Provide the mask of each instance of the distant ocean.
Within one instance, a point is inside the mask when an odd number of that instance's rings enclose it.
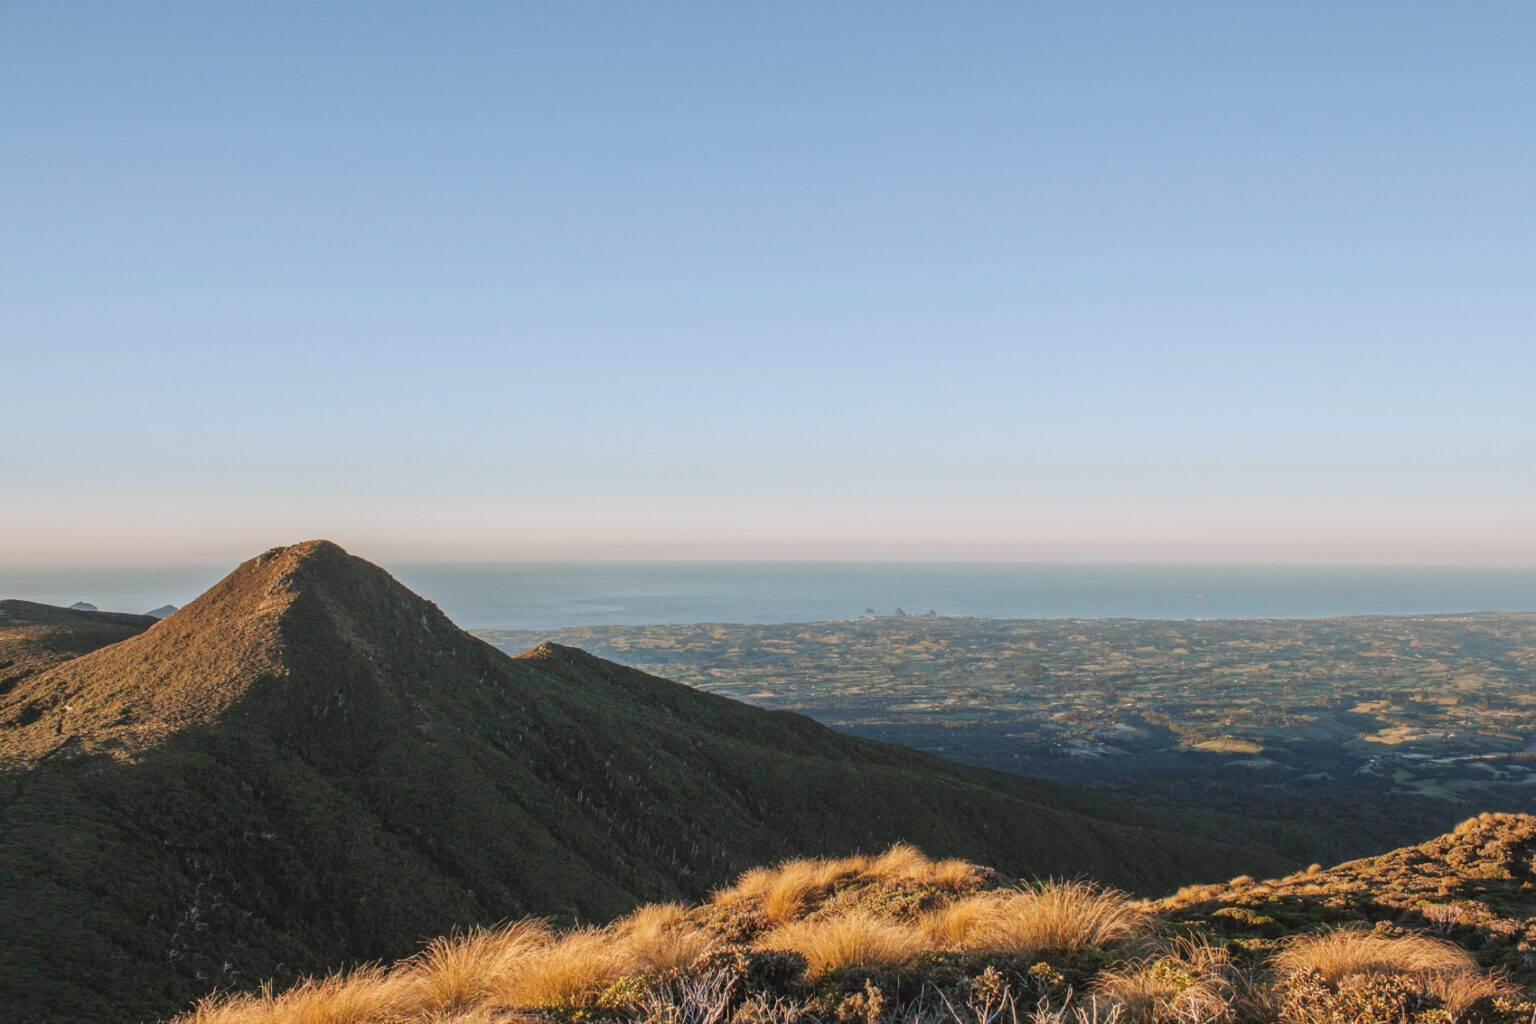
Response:
[[[399,580],[437,603],[462,627],[543,629],[584,625],[632,625],[705,622],[770,623],[857,617],[868,610],[996,617],[1057,618],[1244,618],[1487,611],[1536,612],[1536,569],[1506,569],[927,563],[514,563],[392,566]],[[83,600],[106,610],[141,612],[166,604],[183,605],[218,579],[224,570],[8,571],[0,567],[0,595],[65,605]]]

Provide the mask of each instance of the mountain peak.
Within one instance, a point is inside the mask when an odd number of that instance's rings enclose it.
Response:
[[[551,641],[543,641],[533,647],[514,655],[515,659],[535,661],[546,660],[560,660],[569,662],[584,659],[595,661],[601,660],[581,649]]]
[[[86,749],[133,751],[193,724],[209,724],[229,714],[267,722],[268,728],[308,734],[322,750],[325,730],[344,718],[351,727],[370,719],[369,736],[383,725],[364,709],[386,703],[402,679],[416,683],[429,677],[420,666],[464,659],[466,648],[483,646],[455,629],[436,606],[412,593],[384,570],[322,539],[271,549],[248,560],[183,609],[140,634],[66,662],[23,682],[11,698],[26,741],[16,746],[33,756],[72,742]]]
[[[319,554],[332,554],[347,555],[344,549],[334,542],[323,538],[318,538],[285,545],[280,545],[269,549],[256,557],[253,561],[262,562],[281,556],[288,556],[296,558],[303,558]]]
[[[326,539],[315,539],[272,548],[249,560],[235,571],[239,572],[247,567],[263,567],[280,570],[292,570],[302,566],[322,566],[338,567],[349,561],[360,563],[364,561],[349,554],[339,545]]]
[[[237,628],[243,619],[274,616],[289,630],[310,631],[324,618],[329,628],[343,630],[348,641],[365,641],[381,631],[390,634],[392,643],[407,639],[411,631],[438,641],[448,629],[457,632],[437,607],[411,591],[381,568],[326,540],[312,540],[271,549],[245,562],[175,616],[182,632]]]
[[[268,590],[288,589],[296,592],[306,587],[319,586],[353,585],[360,576],[384,571],[352,555],[333,542],[321,539],[272,548],[241,564],[208,594],[225,588],[241,590],[248,594],[254,589],[264,587]],[[197,606],[197,601],[189,609]]]

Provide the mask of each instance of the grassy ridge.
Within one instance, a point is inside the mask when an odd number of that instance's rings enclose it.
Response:
[[[555,931],[536,920],[444,937],[387,970],[371,969],[304,984],[287,993],[209,1000],[179,1024],[394,1024],[600,1021],[627,1024],[727,1021],[747,1024],[1343,1024],[1526,1024],[1536,1013],[1530,992],[1531,970],[1500,962],[1500,944],[1472,931],[1430,933],[1408,910],[1457,907],[1414,880],[1514,882],[1505,854],[1528,844],[1536,818],[1490,815],[1416,850],[1268,882],[1201,887],[1202,914],[1188,893],[1155,904],[1081,882],[1014,883],[960,860],[932,861],[911,847],[897,846],[878,856],[794,860],[751,871],[698,906],[650,905],[605,927]],[[1231,894],[1259,889],[1286,893],[1315,916],[1281,927],[1232,912]],[[1381,908],[1396,902],[1404,913],[1395,918],[1353,914],[1335,898],[1362,876],[1373,879]],[[1536,900],[1528,891],[1490,906],[1528,918]]]

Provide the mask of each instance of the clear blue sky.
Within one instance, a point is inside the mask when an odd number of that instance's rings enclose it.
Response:
[[[0,564],[200,561],[321,534],[381,558],[730,556],[985,557],[1536,564],[1536,12],[1530,4],[300,4],[50,3],[0,2]]]

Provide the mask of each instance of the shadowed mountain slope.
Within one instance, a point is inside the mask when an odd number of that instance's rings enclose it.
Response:
[[[908,839],[937,854],[963,856],[1017,875],[1081,874],[1143,891],[1273,866],[1258,855],[1088,813],[1092,799],[1052,786],[956,766],[903,748],[847,738],[798,715],[766,712],[552,645],[512,659],[465,633],[382,570],[322,541],[274,550],[244,564],[195,602],[144,632],[18,680],[0,700],[0,992],[19,1019],[119,1020],[165,1013],[216,987],[243,987],[407,952],[423,939],[461,925],[538,913],[569,921],[605,920],[645,900],[696,897],[750,865],[797,853],[842,853]]]

